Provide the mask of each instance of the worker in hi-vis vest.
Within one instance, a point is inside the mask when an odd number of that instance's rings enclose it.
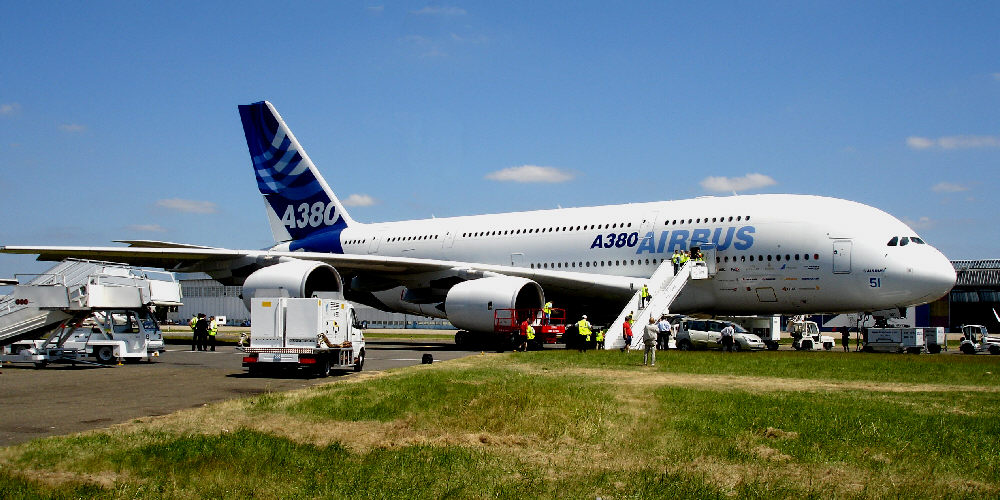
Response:
[[[640,298],[640,303],[639,308],[644,309],[649,302],[650,296],[649,290],[647,284],[643,284],[641,289]]]
[[[211,345],[211,350],[214,351],[216,350],[216,336],[218,331],[219,325],[217,319],[213,315],[209,320],[208,338]]]
[[[550,324],[551,311],[553,306],[551,301],[547,301],[543,306],[543,310],[544,324]]]
[[[198,315],[196,314],[195,313],[189,321],[189,326],[192,330],[193,331],[198,320]]]
[[[578,332],[582,341],[582,345],[581,350],[588,348],[591,340],[591,324],[587,320],[587,315],[583,315],[581,320],[577,324],[578,328]]]

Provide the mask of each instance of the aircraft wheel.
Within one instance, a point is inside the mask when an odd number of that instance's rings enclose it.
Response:
[[[459,346],[464,346],[468,343],[467,334],[465,331],[459,330],[455,335],[455,344]]]
[[[112,346],[101,346],[93,353],[98,362],[105,364],[110,364],[114,362],[114,352]]]
[[[354,372],[361,372],[363,368],[364,364],[365,356],[365,350],[366,349],[362,348],[359,353],[354,366]]]

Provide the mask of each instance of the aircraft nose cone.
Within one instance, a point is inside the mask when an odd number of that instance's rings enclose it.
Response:
[[[957,278],[957,274],[951,262],[941,253],[935,250],[935,255],[933,257],[914,269],[914,273],[920,282],[925,293],[922,299],[929,302],[937,299],[945,295],[954,287]]]

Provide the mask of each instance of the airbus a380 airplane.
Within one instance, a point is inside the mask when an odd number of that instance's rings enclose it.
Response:
[[[266,250],[237,250],[155,241],[121,241],[129,247],[1,247],[5,253],[39,254],[38,260],[96,259],[189,272],[203,271],[227,285],[243,285],[244,301],[261,289],[285,289],[293,296],[311,296],[314,291],[343,291],[348,299],[386,310],[446,318],[459,328],[475,332],[492,332],[496,307],[540,307],[546,299],[566,308],[571,318],[584,313],[597,321],[611,320],[660,264],[669,259],[674,250],[703,246],[716,270],[714,278],[691,282],[671,306],[671,312],[737,315],[786,313],[790,314],[871,311],[928,303],[946,294],[956,282],[956,272],[942,253],[926,243],[907,225],[881,210],[855,202],[826,197],[780,194],[722,197],[380,223],[358,223],[351,218],[270,102],[238,106],[249,150],[276,244]]]

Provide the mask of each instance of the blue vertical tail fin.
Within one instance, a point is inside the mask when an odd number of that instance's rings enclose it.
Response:
[[[262,101],[247,105],[240,105],[239,110],[259,189],[264,198],[272,232],[276,242],[307,240],[333,242],[339,247],[339,233],[353,221],[271,103]],[[340,248],[326,248],[336,252]]]

